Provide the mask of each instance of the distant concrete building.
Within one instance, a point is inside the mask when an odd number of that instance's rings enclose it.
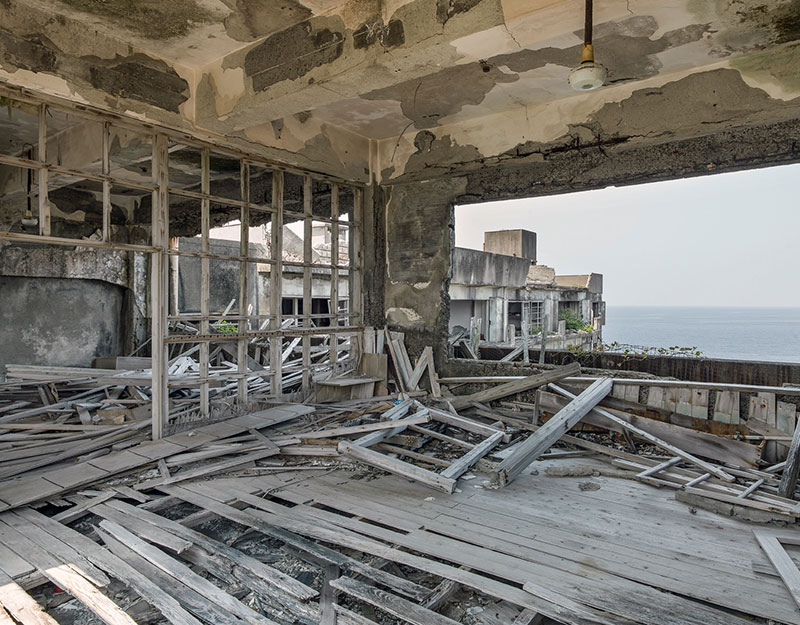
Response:
[[[600,273],[558,276],[553,268],[536,264],[536,233],[524,230],[506,230],[484,233],[484,251],[461,248],[454,248],[453,271],[449,289],[450,299],[450,331],[457,326],[469,328],[472,317],[480,319],[481,340],[491,343],[509,343],[522,334],[524,317],[528,319],[529,336],[536,337],[546,324],[549,348],[562,348],[572,345],[588,346],[602,340],[602,327],[605,321],[605,303],[602,298],[603,278]],[[568,331],[562,317],[567,316],[583,324],[588,329],[581,331]]]

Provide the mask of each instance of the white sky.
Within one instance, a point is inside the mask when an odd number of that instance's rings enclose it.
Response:
[[[457,246],[482,250],[483,231],[522,228],[537,232],[538,263],[553,266],[558,274],[598,272],[604,275],[604,299],[611,305],[706,306],[800,306],[800,164],[777,167],[548,197],[456,207],[455,230]]]

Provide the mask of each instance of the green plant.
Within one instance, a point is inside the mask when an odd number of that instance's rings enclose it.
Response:
[[[702,357],[702,351],[695,346],[689,347],[674,346],[666,347],[650,347],[620,343],[614,340],[614,342],[600,345],[588,350],[579,345],[572,345],[567,348],[574,356],[577,361],[587,365],[592,365],[593,358],[604,353],[620,354],[625,358],[617,365],[621,367],[626,362],[633,360],[644,360],[651,356],[674,356],[691,358]]]
[[[225,334],[234,334],[238,333],[238,328],[237,324],[231,323],[224,320],[220,320],[214,327],[219,332]]]
[[[591,324],[583,322],[576,313],[569,309],[563,309],[559,311],[559,321],[566,321],[566,328],[569,330],[581,330],[589,332],[593,331],[593,328]]]

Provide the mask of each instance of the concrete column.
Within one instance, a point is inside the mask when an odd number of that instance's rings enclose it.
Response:
[[[504,313],[505,309],[505,299],[501,297],[499,298],[490,298],[487,303],[488,321],[488,334],[487,339],[491,342],[504,342],[504,336],[506,321]]]

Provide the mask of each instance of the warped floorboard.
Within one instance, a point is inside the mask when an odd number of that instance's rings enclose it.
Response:
[[[460,482],[462,492],[450,496],[432,495],[430,490],[392,475],[369,480],[354,480],[351,473],[339,472],[300,481],[289,475],[252,478],[246,485],[298,504],[321,504],[327,509],[393,528],[410,548],[420,551],[435,543],[437,557],[452,551],[455,562],[523,584],[529,579],[546,586],[554,579],[560,580],[551,590],[564,593],[571,586],[573,600],[590,593],[589,604],[608,610],[613,596],[624,616],[637,615],[644,623],[699,622],[712,618],[722,623],[740,621],[720,608],[799,625],[800,613],[780,579],[754,572],[753,564],[770,566],[752,534],[753,524],[690,508],[674,499],[672,493],[636,482],[606,477],[549,477],[543,472],[548,464],[563,466],[578,460],[556,460],[532,465],[540,474],[523,476],[503,490],[473,488],[480,480]],[[358,531],[381,533],[342,518],[342,526]],[[676,611],[671,618],[657,612],[667,608]],[[336,521],[336,516],[322,512],[318,518]],[[596,596],[605,587],[607,597]],[[551,572],[549,580],[542,567]]]

